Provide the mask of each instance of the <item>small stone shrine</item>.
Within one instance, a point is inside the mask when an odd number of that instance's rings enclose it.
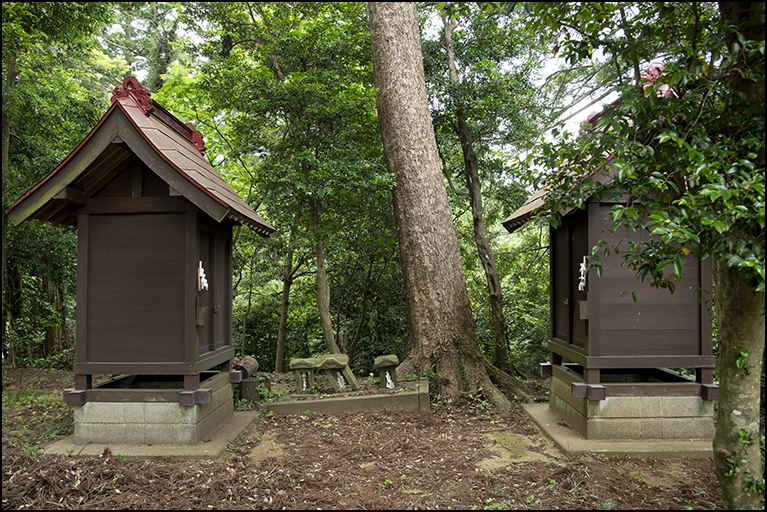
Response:
[[[289,365],[290,369],[294,370],[296,382],[296,389],[298,394],[314,394],[316,381],[315,370],[320,370],[324,371],[335,392],[358,391],[360,387],[348,364],[348,356],[341,354],[331,354],[312,358],[292,359]]]
[[[232,228],[241,223],[268,238],[275,230],[236,194],[205,158],[203,137],[192,125],[181,122],[156,102],[135,77],[128,77],[113,91],[110,108],[77,147],[49,174],[17,200],[6,212],[16,225],[30,218],[78,228],[75,388],[64,392],[64,401],[75,408],[75,439],[79,442],[142,444],[194,444],[203,440],[233,415],[232,382],[240,381],[240,372],[232,371]],[[93,374],[113,374],[111,379],[93,386]]]
[[[397,381],[396,368],[399,364],[399,360],[397,356],[393,354],[377,356],[374,361],[374,366],[379,370],[379,384],[381,389],[393,389],[399,386]]]

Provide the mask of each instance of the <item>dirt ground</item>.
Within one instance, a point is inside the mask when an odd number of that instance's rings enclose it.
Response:
[[[107,449],[100,457],[40,457],[39,449],[72,432],[72,411],[61,403],[61,389],[74,386],[71,372],[7,369],[3,367],[2,509],[307,509],[647,509],[722,508],[722,499],[711,459],[667,460],[586,455],[570,457],[559,452],[516,403],[511,412],[496,411],[481,397],[470,397],[460,405],[433,397],[431,414],[422,417],[394,414],[290,415],[261,414],[230,446],[219,460],[184,461],[168,458],[149,460],[128,459]],[[277,379],[276,390],[289,385],[290,375]],[[543,385],[531,385],[531,392],[540,396]]]

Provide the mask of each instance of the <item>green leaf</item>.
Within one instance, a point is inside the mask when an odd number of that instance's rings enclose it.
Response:
[[[713,221],[713,225],[716,231],[720,234],[724,233],[725,229],[726,229],[724,221],[720,220],[721,219],[717,219]]]

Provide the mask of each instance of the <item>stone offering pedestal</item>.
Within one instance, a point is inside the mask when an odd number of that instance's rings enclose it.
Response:
[[[315,374],[314,372],[317,366],[316,361],[312,358],[305,359],[292,359],[289,365],[290,369],[294,371],[296,382],[296,389],[298,394],[313,394],[313,390],[315,389]]]
[[[333,354],[329,355],[325,355],[314,358],[298,359],[292,359],[289,366],[295,372],[296,384],[296,389],[298,394],[313,394],[315,382],[315,370],[320,370],[325,372],[336,392],[342,392],[361,389],[358,382],[348,366],[348,356],[339,354]]]
[[[348,356],[344,355],[331,354],[318,357],[314,359],[317,363],[317,370],[324,370],[336,392],[349,391],[349,387],[355,391],[360,389],[358,382],[348,366]]]

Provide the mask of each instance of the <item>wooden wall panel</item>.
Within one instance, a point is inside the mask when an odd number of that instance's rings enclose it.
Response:
[[[77,245],[77,257],[78,263],[76,271],[77,275],[76,292],[76,363],[85,363],[87,359],[88,331],[87,327],[88,323],[88,296],[89,260],[88,256],[89,252],[89,215],[82,215],[78,215],[77,228],[78,234]]]
[[[133,173],[132,175],[131,165],[129,164],[106,185],[103,189],[98,192],[95,196],[100,197],[131,197],[132,193]]]
[[[200,290],[197,294],[197,306],[198,314],[202,320],[197,326],[197,340],[198,354],[201,355],[211,351],[212,323],[210,318],[212,302],[211,297],[212,287],[216,285],[213,281],[211,273],[211,250],[210,235],[204,232],[200,232],[198,238],[198,253],[209,284],[207,290]]]
[[[581,348],[586,348],[589,336],[589,320],[581,319],[579,310],[578,301],[587,301],[587,290],[579,291],[580,271],[580,267],[584,256],[590,254],[591,250],[588,243],[588,234],[587,223],[585,217],[581,216],[582,221],[574,224],[570,228],[571,245],[570,264],[571,297],[570,304],[571,334],[573,344]],[[587,287],[590,281],[587,278]]]
[[[554,264],[554,281],[551,285],[554,299],[552,316],[553,322],[553,330],[556,338],[569,343],[570,339],[570,310],[569,305],[570,293],[569,257],[570,249],[569,228],[561,227],[554,231],[551,239]]]
[[[169,185],[166,183],[158,176],[148,168],[144,166],[143,168],[142,183],[142,197],[167,197],[169,194]]]
[[[667,304],[660,303],[652,304],[643,304],[635,303],[629,298],[628,302],[603,303],[599,309],[599,327],[604,331],[610,330],[623,331],[656,331],[660,330],[683,331],[688,330],[693,332],[697,330],[698,304],[680,304],[673,307]]]
[[[645,231],[632,232],[624,229],[612,233],[612,221],[604,218],[609,215],[609,205],[599,205],[599,215],[591,218],[599,227],[601,237],[607,241],[609,247],[620,242],[621,252],[602,259],[603,276],[600,282],[599,304],[591,304],[592,320],[600,336],[599,356],[623,356],[627,357],[653,355],[701,355],[700,307],[695,289],[700,282],[700,261],[691,255],[687,257],[680,281],[674,281],[676,289],[674,295],[668,290],[651,287],[652,278],[648,276],[642,282],[629,267],[621,265],[628,250],[627,240],[644,241],[653,238]],[[664,271],[666,277],[674,269],[669,265]],[[634,302],[631,291],[636,293],[638,302]]]
[[[183,361],[184,275],[184,214],[170,214],[166,215],[89,215],[88,319],[88,362],[168,362]]]
[[[677,330],[663,329],[637,331],[625,330],[614,330],[604,329],[602,333],[602,356],[621,356],[629,359],[634,356],[690,355],[699,355],[698,331],[694,329],[681,329]]]
[[[96,362],[180,362],[179,354],[183,354],[183,329],[179,322],[175,321],[164,311],[111,311],[107,313],[95,314],[91,310],[91,322],[89,326],[89,361]]]
[[[181,312],[183,304],[179,299],[179,290],[183,288],[184,276],[178,270],[179,263],[175,261],[157,261],[150,263],[132,260],[127,262],[117,261],[95,262],[91,264],[91,272],[101,277],[91,285],[91,299],[97,303],[99,311],[123,311],[129,303],[131,311],[152,311]],[[147,283],[157,283],[162,285],[153,287],[151,300],[146,300],[147,292]]]
[[[231,303],[229,279],[227,275],[227,244],[225,239],[220,236],[214,236],[212,246],[214,258],[212,271],[214,283],[213,296],[213,313],[212,317],[213,327],[213,351],[231,343],[231,339],[227,339],[227,319],[229,324],[231,323],[231,314],[227,315]]]

